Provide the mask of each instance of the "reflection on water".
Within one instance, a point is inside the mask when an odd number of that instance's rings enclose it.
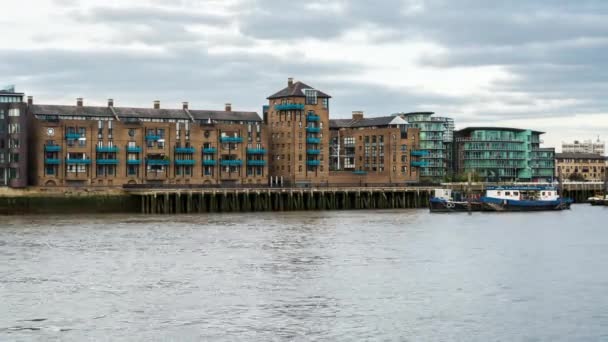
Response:
[[[433,215],[419,210],[237,214],[187,216],[3,217],[0,230],[0,340],[273,340],[456,340],[477,341],[500,340],[608,340],[607,296],[608,274],[604,269],[608,261],[608,208],[576,206],[570,211],[544,213],[451,215]]]

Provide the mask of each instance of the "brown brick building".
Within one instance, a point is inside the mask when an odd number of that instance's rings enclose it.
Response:
[[[265,117],[270,137],[270,157],[269,172],[272,184],[295,185],[305,185],[326,184],[329,180],[329,102],[330,96],[301,82],[295,82],[289,77],[287,87],[268,97],[269,104]]]
[[[30,144],[31,173],[30,184],[38,186],[120,186],[130,184],[267,184],[268,174],[266,154],[267,132],[257,112],[234,112],[228,103],[224,111],[190,110],[186,102],[181,109],[162,109],[156,100],[151,108],[114,107],[114,101],[110,99],[106,107],[84,106],[82,99],[77,99],[76,106],[41,105],[29,104],[29,115],[31,119]]]
[[[418,150],[419,142],[419,129],[410,127],[405,120],[399,117],[391,116],[369,118],[364,118],[363,112],[353,112],[352,119],[346,119],[330,120],[331,141],[330,146],[330,183],[344,183],[357,184],[382,183],[401,184],[419,181],[419,167],[415,166],[420,154]]]
[[[587,153],[557,153],[555,156],[556,175],[560,176],[565,180],[570,178],[591,181],[604,181],[607,167],[607,161],[606,157],[597,154]]]

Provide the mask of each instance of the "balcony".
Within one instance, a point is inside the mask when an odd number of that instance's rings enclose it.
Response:
[[[412,156],[429,156],[430,154],[430,152],[425,150],[413,150],[411,153]]]
[[[306,140],[308,144],[319,144],[321,143],[321,139],[319,138],[307,138],[307,140]]]
[[[156,166],[166,166],[170,165],[170,160],[166,159],[147,159],[146,161],[147,165]]]
[[[321,132],[321,128],[317,127],[307,127],[306,130],[308,133],[319,133]]]
[[[52,158],[46,158],[45,160],[45,164],[48,165],[59,165],[60,163],[60,159]]]
[[[416,167],[428,167],[429,165],[430,164],[426,161],[412,161],[411,164],[411,166]]]
[[[138,159],[129,159],[131,160],[127,160],[127,164],[130,165],[140,165],[141,161]]]
[[[96,148],[96,152],[105,153],[103,152],[110,153],[117,153],[119,150],[119,148],[115,146],[109,146],[105,147],[101,146],[97,146]]]
[[[66,133],[65,136],[66,139],[71,140],[76,140],[80,138],[81,136],[81,134],[77,133]]]
[[[247,154],[256,155],[262,155],[267,153],[266,149],[260,148],[248,148],[247,150]]]
[[[202,163],[203,166],[214,166],[216,165],[216,161],[214,160],[210,160],[210,159],[208,160],[203,160]]]
[[[308,149],[307,152],[308,155],[318,155],[322,152],[320,150],[316,149]]]
[[[91,163],[91,159],[76,159],[66,158],[66,163],[69,164],[90,165]]]
[[[243,138],[241,137],[228,137],[224,136],[220,138],[220,141],[223,143],[241,143],[243,142]]]
[[[57,145],[45,145],[45,152],[59,152],[61,150],[61,146]]]
[[[203,151],[204,154],[213,154],[217,153],[217,149],[215,148],[204,148]]]
[[[96,162],[97,165],[118,165],[119,161],[116,159],[97,159]]]
[[[175,165],[182,166],[194,166],[195,164],[195,160],[175,160]]]
[[[308,160],[307,163],[308,166],[319,166],[321,165],[321,161],[317,160]]]
[[[353,171],[353,174],[358,175],[367,175],[367,171],[357,170],[358,171]]]
[[[157,141],[161,139],[162,139],[162,137],[158,135],[153,135],[149,134],[151,135],[146,135],[145,138],[147,141]]]
[[[281,111],[294,110],[304,110],[304,104],[278,104],[280,105],[275,105],[275,110]]]
[[[248,166],[266,166],[267,163],[266,160],[248,160],[247,163]]]
[[[222,165],[220,166],[242,166],[243,163],[242,160],[221,160],[220,164]]]
[[[195,148],[191,147],[176,147],[175,149],[175,153],[193,154],[195,152]]]
[[[307,121],[312,122],[316,122],[320,121],[320,117],[317,115],[309,115],[311,114],[307,115]]]
[[[127,152],[132,153],[141,153],[142,149],[141,147],[132,146],[128,146],[127,148]]]

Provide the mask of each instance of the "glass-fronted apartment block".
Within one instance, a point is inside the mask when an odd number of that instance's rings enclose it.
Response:
[[[541,141],[540,136],[544,132],[512,128],[486,127],[472,127],[455,132],[455,165],[457,174],[473,174],[474,178],[489,182],[516,181],[554,181],[554,161],[555,153],[553,148],[540,148]]]
[[[441,181],[451,175],[453,161],[452,154],[453,149],[452,147],[454,135],[454,119],[443,117],[435,117],[433,112],[414,112],[412,113],[399,113],[394,115],[405,119],[410,126],[419,129],[419,149],[424,151],[420,157],[420,177],[421,181]]]
[[[13,86],[0,89],[0,186],[6,186],[19,188],[27,186],[27,158],[27,131],[26,106],[23,100],[24,93],[17,93]]]

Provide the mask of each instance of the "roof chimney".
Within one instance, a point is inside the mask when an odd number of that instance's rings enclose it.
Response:
[[[230,112],[232,111],[231,103],[226,103],[225,106],[225,111]]]
[[[183,109],[186,110],[189,108],[189,103],[185,101],[183,102],[182,103]]]
[[[33,96],[27,96],[27,103],[29,106],[33,105]]]
[[[114,107],[114,100],[110,98],[109,100],[108,98],[108,107]]]
[[[289,77],[288,80],[288,87],[292,87],[293,86],[293,82],[295,80],[291,77]]]
[[[160,102],[159,100],[155,100],[153,103],[153,108],[156,109],[160,109]]]
[[[353,111],[352,114],[352,119],[355,120],[362,120],[364,117],[364,112],[362,111]]]
[[[82,107],[83,105],[83,98],[80,98],[80,97],[76,99],[76,104],[78,107]]]

